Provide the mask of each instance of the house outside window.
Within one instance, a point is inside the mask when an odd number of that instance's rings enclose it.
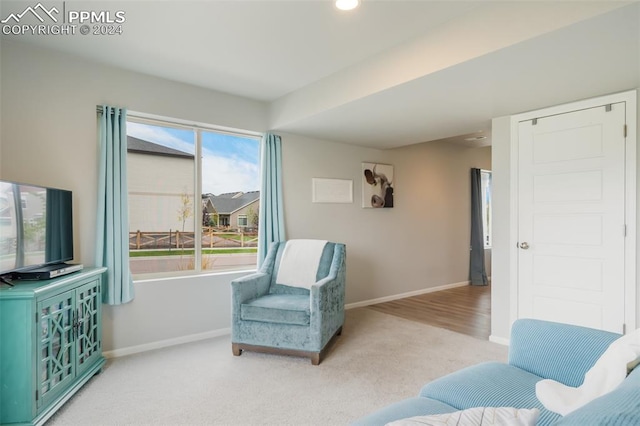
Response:
[[[242,228],[246,228],[248,225],[247,215],[245,214],[241,215],[238,215],[238,227]]]
[[[218,129],[212,126],[182,124],[166,120],[152,120],[130,113],[127,125],[128,156],[129,248],[131,270],[135,278],[252,269],[257,265],[257,224],[252,233],[247,233],[247,227],[229,226],[235,223],[240,224],[239,216],[231,217],[234,211],[226,212],[228,206],[216,199],[216,194],[253,194],[250,198],[255,206],[259,206],[259,135]],[[238,207],[247,207],[239,204],[249,198],[238,195]]]
[[[492,247],[491,235],[492,231],[491,211],[492,205],[491,201],[492,191],[492,171],[482,170],[481,173],[482,206],[483,230],[483,234],[484,247],[487,249]]]

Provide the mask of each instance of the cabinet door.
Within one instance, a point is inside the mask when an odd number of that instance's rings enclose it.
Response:
[[[39,324],[38,355],[38,366],[37,375],[38,391],[37,404],[38,408],[47,404],[61,392],[66,390],[68,384],[74,380],[76,374],[75,367],[74,325],[75,291],[72,290],[44,300],[37,304],[40,319]]]
[[[96,280],[82,286],[76,290],[77,308],[77,331],[76,346],[78,363],[77,368],[77,374],[81,375],[85,370],[93,365],[95,360],[101,356],[101,289],[100,280]]]

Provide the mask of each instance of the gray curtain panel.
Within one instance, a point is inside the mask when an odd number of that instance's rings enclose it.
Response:
[[[471,285],[488,285],[488,280],[485,267],[484,245],[483,236],[482,204],[481,174],[481,170],[476,168],[471,168],[471,225],[470,268],[469,277]]]

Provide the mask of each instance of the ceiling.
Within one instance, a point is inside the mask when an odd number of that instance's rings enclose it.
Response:
[[[122,35],[57,37],[27,36],[2,36],[67,52],[110,65],[265,102],[270,112],[270,126],[272,130],[292,132],[327,140],[379,148],[390,148],[428,141],[445,139],[471,146],[490,144],[490,118],[639,86],[640,14],[637,2],[579,1],[445,1],[363,0],[360,8],[349,12],[338,11],[329,0],[175,1],[86,1],[46,2],[47,7],[59,3],[62,10],[125,11]],[[0,7],[1,18],[23,11],[30,1],[3,1]]]

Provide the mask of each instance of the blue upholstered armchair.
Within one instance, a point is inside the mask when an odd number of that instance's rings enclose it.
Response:
[[[331,340],[341,333],[344,322],[344,302],[346,271],[346,253],[344,244],[315,240],[291,240],[273,243],[259,272],[232,281],[232,349],[234,355],[239,356],[243,350],[277,353],[288,355],[309,357],[314,365],[319,364]]]

